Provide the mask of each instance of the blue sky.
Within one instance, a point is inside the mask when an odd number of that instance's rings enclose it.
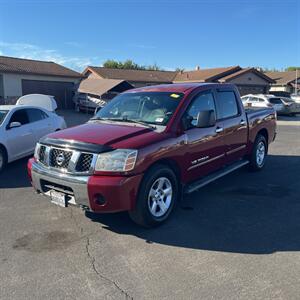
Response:
[[[197,64],[202,68],[238,65],[245,67],[254,66],[277,68],[300,64],[300,0],[182,0],[125,0],[121,1],[81,0],[26,0],[0,0],[0,54],[10,56],[55,61],[80,71],[87,65],[100,65],[107,59],[124,60],[128,58],[145,65],[156,63],[164,69],[173,69],[177,67],[193,70]]]

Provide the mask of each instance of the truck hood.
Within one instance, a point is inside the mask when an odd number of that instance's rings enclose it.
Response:
[[[119,143],[125,140],[149,133],[154,132],[151,129],[139,126],[126,126],[125,124],[119,125],[119,124],[95,123],[91,122],[79,126],[73,127],[60,131],[53,133],[47,136],[47,137],[55,139],[73,140],[81,142],[113,146],[113,144]]]

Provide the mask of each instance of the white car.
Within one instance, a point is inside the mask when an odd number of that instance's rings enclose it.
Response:
[[[256,107],[271,107],[271,106],[278,112],[282,111],[284,109],[284,105],[281,100],[280,97],[277,97],[273,95],[268,95],[258,94],[252,95],[254,94],[251,94],[243,96],[241,98],[244,105],[250,105]]]
[[[295,115],[299,113],[300,113],[300,105],[290,98],[284,97],[279,97],[272,95],[263,95],[259,94],[255,95],[249,94],[251,95],[246,95],[241,97],[244,106],[263,107],[273,107],[276,111],[278,114],[285,115]]]
[[[54,112],[49,111],[41,107],[24,105],[1,105],[0,108],[0,172],[3,170],[6,164],[15,160],[25,157],[34,153],[35,146],[40,138],[52,132],[66,128],[65,120]]]
[[[298,91],[298,94],[292,94],[291,97],[295,102],[300,103],[300,94]]]

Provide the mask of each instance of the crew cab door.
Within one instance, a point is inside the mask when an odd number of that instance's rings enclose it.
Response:
[[[30,123],[26,109],[19,109],[14,111],[11,116],[6,127],[7,140],[8,150],[11,159],[15,159],[23,157],[32,153],[35,145],[35,140],[34,129]],[[10,123],[17,122],[22,125],[18,127],[10,128]]]
[[[192,181],[220,168],[224,163],[225,154],[223,133],[221,129],[223,127],[223,123],[217,120],[214,126],[203,128],[196,127],[196,122],[198,114],[202,111],[207,111],[212,110],[216,112],[215,100],[212,89],[207,91],[203,91],[196,95],[191,102],[185,113],[184,118],[191,120],[185,130],[186,137],[187,151],[185,158],[185,173],[187,181]]]
[[[217,118],[222,122],[223,135],[226,149],[226,163],[230,163],[243,157],[246,153],[247,144],[248,136],[248,127],[246,114],[241,102],[238,97],[237,93],[231,89],[226,88],[222,89],[216,89]]]

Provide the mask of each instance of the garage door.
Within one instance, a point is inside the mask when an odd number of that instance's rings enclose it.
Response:
[[[55,96],[57,103],[59,109],[67,109],[75,107],[72,100],[74,92],[74,84],[69,82],[42,81],[34,80],[27,80],[23,79],[22,82],[22,91],[23,95],[36,93],[41,94],[51,95]]]

